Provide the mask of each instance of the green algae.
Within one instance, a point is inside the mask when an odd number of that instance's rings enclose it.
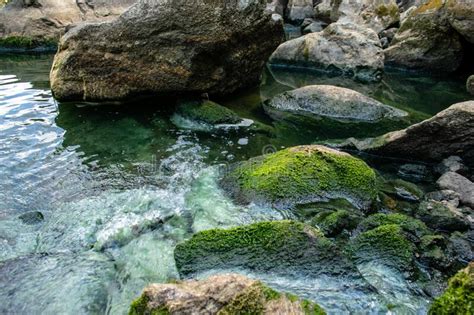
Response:
[[[159,306],[158,308],[150,309],[148,308],[149,298],[144,294],[142,294],[142,295],[131,303],[130,309],[128,314],[131,315],[169,315],[170,313],[168,309],[164,306]]]
[[[324,237],[320,231],[308,225],[299,222],[289,221],[274,221],[272,222],[262,222],[230,229],[217,229],[204,231],[194,234],[192,238],[176,246],[175,253],[175,258],[177,269],[182,276],[187,276],[201,271],[226,268],[246,268],[258,271],[284,273],[295,271],[302,273],[314,274],[350,271],[351,265],[332,242]]]
[[[386,224],[360,234],[351,243],[350,248],[357,262],[362,262],[377,261],[400,270],[407,271],[412,269],[415,251],[415,247],[405,236],[401,227],[395,224]]]
[[[257,200],[271,203],[275,206],[289,206],[337,198],[345,198],[359,208],[368,208],[377,196],[377,186],[375,172],[363,161],[344,153],[320,146],[302,146],[283,150],[276,153],[255,158],[241,164],[224,177],[224,184],[237,185],[234,197],[248,202]]]
[[[6,48],[17,49],[22,49],[29,50],[41,47],[47,48],[52,47],[56,47],[58,43],[58,39],[48,38],[41,39],[39,38],[35,38],[24,36],[10,36],[8,37],[0,38],[0,47]]]
[[[214,102],[207,100],[202,101],[189,101],[183,102],[178,105],[177,112],[180,115],[185,118],[195,121],[212,125],[221,124],[235,124],[241,122],[242,120],[236,113],[229,109]]]
[[[473,314],[474,312],[474,264],[472,261],[468,266],[468,267],[460,271],[453,277],[449,281],[448,287],[444,294],[434,300],[430,308],[429,313],[430,315]]]
[[[360,217],[346,210],[340,210],[332,212],[329,211],[323,212],[314,217],[311,223],[319,228],[323,231],[325,235],[330,236],[335,236],[341,233],[344,229],[351,230],[355,229],[360,221]]]
[[[418,238],[422,238],[424,236],[430,234],[430,231],[426,225],[421,221],[412,217],[402,214],[394,213],[396,214],[385,214],[379,213],[370,216],[363,220],[359,226],[362,231],[366,231],[371,230],[378,227],[389,224],[395,224],[399,226],[405,233],[408,233]]]

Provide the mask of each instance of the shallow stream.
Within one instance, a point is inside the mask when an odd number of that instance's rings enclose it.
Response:
[[[178,277],[173,258],[173,249],[176,243],[188,238],[194,232],[215,227],[226,227],[266,220],[292,218],[291,214],[251,205],[247,207],[234,204],[218,187],[219,171],[231,163],[294,145],[321,142],[355,136],[372,136],[403,127],[399,125],[366,125],[361,127],[323,122],[310,126],[274,121],[264,113],[260,102],[280,92],[309,84],[333,84],[351,88],[410,113],[410,123],[430,117],[453,103],[469,99],[461,78],[440,79],[389,71],[381,83],[369,85],[359,84],[347,79],[333,78],[316,73],[296,73],[280,68],[265,71],[262,86],[219,102],[233,109],[242,117],[268,125],[270,132],[260,132],[246,128],[221,128],[206,130],[190,123],[174,124],[173,103],[165,99],[139,100],[120,105],[58,104],[50,94],[48,76],[53,56],[0,56],[0,314],[125,314],[131,302],[148,283],[169,281]],[[378,291],[369,293],[349,290],[339,279],[287,279],[270,275],[257,275],[245,270],[240,272],[260,278],[275,288],[316,300],[332,314],[355,312],[387,313],[389,304],[395,301],[403,306],[403,313],[425,313],[428,300],[395,272],[375,266],[359,266],[361,273]],[[396,177],[397,161],[367,161],[385,176]],[[21,216],[27,212],[37,220],[26,220]]]

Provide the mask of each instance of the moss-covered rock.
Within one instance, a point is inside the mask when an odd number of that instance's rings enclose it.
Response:
[[[345,153],[322,146],[311,145],[290,148],[271,154],[251,159],[238,165],[225,176],[222,182],[223,187],[238,201],[244,202],[270,203],[277,208],[289,208],[296,205],[341,198],[348,200],[359,209],[368,209],[377,196],[377,184],[375,172],[363,161]]]
[[[330,211],[325,211],[320,213],[314,217],[311,223],[321,229],[325,235],[330,236],[335,236],[339,234],[345,230],[351,230],[355,229],[360,221],[361,220],[359,216],[346,210],[339,210],[334,212]]]
[[[421,202],[419,207],[416,212],[416,216],[430,227],[437,230],[454,231],[462,231],[466,230],[469,226],[469,222],[467,220],[458,209],[448,203],[445,203],[432,200]]]
[[[395,179],[397,180],[393,180],[385,182],[381,188],[381,192],[382,191],[389,195],[398,199],[405,200],[411,202],[417,202],[424,197],[424,193],[418,186],[414,184],[400,179]]]
[[[355,271],[352,265],[341,253],[333,242],[324,237],[321,231],[299,222],[289,221],[275,221],[273,222],[264,222],[228,229],[217,229],[200,232],[196,234],[189,240],[177,245],[174,253],[177,268],[181,275],[188,276],[204,270],[241,268],[264,272],[273,272],[283,274],[291,274],[295,273],[311,275],[324,274],[344,274]]]
[[[292,295],[277,292],[258,281],[237,274],[216,275],[204,280],[198,281],[193,280],[171,284],[154,284],[146,288],[141,296],[131,304],[129,315],[143,315],[147,314],[154,315],[177,314],[218,314],[222,315],[241,314],[308,314],[321,315],[326,314],[324,310],[314,302],[304,300]]]
[[[386,224],[362,233],[351,241],[350,248],[357,263],[363,263],[376,261],[380,263],[397,269],[403,271],[408,271],[412,270],[413,266],[415,251],[415,247],[406,237],[401,227],[396,224]]]
[[[177,114],[178,114],[187,119],[194,121],[211,125],[224,124],[234,124],[238,123],[242,120],[236,113],[229,109],[214,102],[207,100],[201,101],[187,101],[179,103],[177,109]]]
[[[403,231],[420,240],[423,236],[431,234],[427,226],[421,221],[412,217],[402,214],[385,214],[379,213],[370,216],[363,220],[359,226],[360,231],[368,231],[381,226],[389,224],[395,224],[399,226]]]
[[[460,271],[453,277],[449,281],[448,287],[444,294],[435,300],[430,307],[429,314],[433,315],[452,314],[474,314],[474,262],[471,262],[466,268]]]

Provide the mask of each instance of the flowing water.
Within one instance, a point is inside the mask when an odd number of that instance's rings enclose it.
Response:
[[[280,92],[312,83],[337,84],[355,89],[389,104],[410,111],[410,123],[429,117],[453,103],[468,99],[461,81],[456,79],[436,79],[389,72],[382,83],[364,86],[346,79],[326,77],[316,73],[295,73],[282,69],[267,70],[261,87],[220,101],[243,117],[267,126],[268,133],[244,127],[207,129],[177,120],[173,113],[173,102],[165,99],[139,100],[122,105],[58,104],[50,94],[48,77],[52,56],[12,56],[0,56],[0,314],[125,314],[131,302],[148,283],[168,281],[179,277],[172,257],[174,246],[195,232],[216,227],[226,227],[266,220],[292,218],[291,214],[251,205],[247,207],[236,205],[223,194],[218,185],[220,170],[230,163],[290,146],[344,138],[351,136],[376,135],[400,126],[391,125],[356,127],[342,124],[322,124],[310,127],[273,120],[263,112],[260,102]],[[287,279],[266,274],[257,276],[250,271],[241,271],[261,279],[275,288],[317,300],[331,313],[365,312],[388,313],[387,305],[394,301],[402,305],[405,313],[423,313],[428,301],[397,273],[378,266],[358,266],[367,281],[378,290],[370,293],[346,290],[338,279]],[[377,166],[390,177],[391,165]],[[25,220],[25,214],[34,219]]]

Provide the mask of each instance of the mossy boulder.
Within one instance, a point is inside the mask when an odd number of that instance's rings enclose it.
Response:
[[[453,314],[474,314],[474,262],[471,262],[466,268],[460,271],[453,277],[449,281],[448,287],[442,296],[434,300],[430,308],[429,313],[430,315]]]
[[[275,153],[254,158],[239,164],[226,174],[221,183],[234,199],[241,202],[271,203],[275,208],[290,208],[297,205],[342,198],[347,200],[360,209],[368,209],[377,197],[377,184],[375,172],[363,161],[348,154],[319,145],[310,145],[290,148]]]
[[[236,113],[229,109],[216,103],[209,100],[204,100],[200,101],[184,101],[179,103],[177,109],[176,113],[184,118],[201,123],[212,125],[223,124],[235,124],[241,122],[242,120]]]
[[[154,284],[147,287],[139,298],[132,303],[129,315],[140,315],[151,314],[155,315],[176,314],[219,314],[223,315],[240,314],[303,314],[321,315],[326,314],[324,310],[314,302],[304,300],[292,295],[277,292],[258,281],[236,274],[227,274],[214,276],[199,281],[193,280],[169,284]]]
[[[275,221],[273,222],[262,222],[230,229],[219,229],[203,231],[196,234],[189,240],[177,245],[174,256],[179,273],[183,276],[189,276],[206,270],[227,269],[245,269],[260,272],[270,272],[285,275],[291,275],[295,274],[304,275],[335,274],[340,275],[355,272],[354,267],[346,257],[341,253],[333,242],[323,236],[322,232],[310,226],[299,222],[289,221]]]
[[[415,253],[415,246],[407,238],[401,227],[396,224],[386,224],[360,234],[351,241],[350,248],[357,263],[366,263],[375,261],[387,266],[392,267],[401,271],[412,271]]]
[[[404,232],[409,234],[411,239],[420,240],[423,236],[431,234],[431,233],[427,226],[421,221],[412,217],[402,214],[395,213],[393,214],[385,214],[379,213],[370,216],[363,220],[359,225],[358,229],[362,231],[368,231],[379,227],[384,225],[391,224],[395,224],[399,226]]]
[[[360,216],[346,210],[339,210],[334,212],[330,211],[326,211],[322,212],[317,215],[312,219],[311,224],[318,227],[325,235],[330,237],[335,236],[339,234],[345,230],[352,230],[356,228],[361,219]]]

